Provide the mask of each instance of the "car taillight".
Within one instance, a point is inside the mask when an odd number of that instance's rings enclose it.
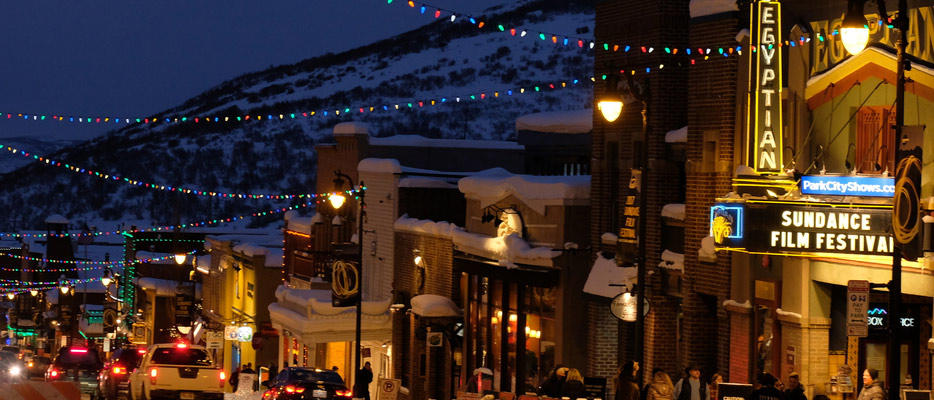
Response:
[[[285,392],[290,394],[295,393],[303,393],[305,390],[305,388],[291,385],[289,385],[285,387]]]
[[[150,383],[154,386],[157,382],[158,370],[155,368],[151,368],[150,371],[149,376],[150,374]]]
[[[337,390],[336,393],[337,396],[344,397],[351,397],[352,395],[352,391],[350,390]]]
[[[114,375],[123,375],[127,373],[127,369],[120,366],[114,366],[112,370]]]
[[[223,388],[226,381],[226,374],[222,369],[219,373],[218,378],[219,376],[219,387],[222,388]]]
[[[28,367],[30,368],[34,366],[34,363],[31,361],[30,360],[27,364],[27,368]]]
[[[59,376],[60,372],[54,369],[52,369],[49,371],[49,375],[50,379],[57,379]]]

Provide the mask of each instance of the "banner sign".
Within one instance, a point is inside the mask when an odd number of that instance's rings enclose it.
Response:
[[[781,32],[782,28],[780,19],[781,9],[779,1],[757,1],[757,18],[750,23],[756,25],[749,30],[755,33],[756,63],[753,77],[754,91],[752,95],[753,117],[751,121],[753,153],[753,169],[758,173],[774,174],[782,172],[782,110],[781,105],[782,77]]]
[[[713,206],[711,210],[711,233],[717,246],[731,248],[743,248],[749,251],[764,252],[825,253],[841,253],[871,255],[890,255],[894,242],[889,230],[892,225],[892,212],[885,209],[851,208],[835,208],[827,206],[810,206],[775,204],[759,205],[725,203]]]
[[[893,229],[895,239],[900,245],[902,257],[911,261],[917,260],[922,254],[921,228],[922,224],[922,219],[920,207],[920,200],[922,165],[923,126],[904,126],[896,153],[895,186],[894,190]]]
[[[625,266],[634,264],[638,254],[638,228],[640,212],[639,195],[641,191],[641,170],[634,168],[631,171],[631,176],[624,200],[623,211],[623,225],[619,230],[617,249],[617,263]]]
[[[885,177],[841,176],[815,175],[801,177],[800,189],[802,194],[821,195],[854,196],[887,197],[892,197],[895,192],[895,178]]]

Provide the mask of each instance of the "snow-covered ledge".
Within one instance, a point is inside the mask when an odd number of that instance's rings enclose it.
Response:
[[[607,245],[615,245],[618,241],[618,236],[615,234],[610,232],[606,232],[601,235],[601,243]]]
[[[722,304],[725,309],[729,311],[737,312],[742,313],[747,313],[752,310],[752,306],[749,300],[747,300],[741,303],[735,300],[729,299],[723,302]]]
[[[498,261],[499,265],[509,268],[513,268],[518,264],[524,264],[549,267],[553,265],[553,259],[562,253],[547,247],[533,247],[525,240],[514,234],[498,237],[492,237],[466,231],[462,228],[450,223],[416,219],[402,216],[394,224],[395,230],[431,235],[450,239],[457,250]]]
[[[673,203],[671,204],[667,204],[662,208],[661,213],[662,217],[664,217],[682,221],[685,219],[686,211],[685,204],[681,203]]]
[[[665,143],[686,143],[688,140],[688,126],[684,126],[684,127],[667,132],[665,136]]]
[[[779,320],[789,322],[793,322],[797,323],[802,322],[803,318],[801,314],[784,310],[780,308],[778,308],[775,310]]]
[[[713,263],[717,262],[717,258],[714,238],[711,236],[707,236],[701,240],[701,245],[698,251],[698,255],[699,261],[704,262]]]
[[[683,273],[684,269],[684,256],[682,253],[678,253],[667,250],[664,250],[661,256],[662,261],[658,264],[660,268],[679,271]]]

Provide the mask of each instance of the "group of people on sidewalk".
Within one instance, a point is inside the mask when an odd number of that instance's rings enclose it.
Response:
[[[570,368],[562,364],[558,364],[552,371],[539,387],[537,391],[537,395],[555,398],[566,397],[570,399],[586,398],[591,397],[585,386],[583,377],[579,370],[574,368]]]
[[[644,386],[640,385],[638,377],[639,367],[638,362],[630,361],[621,367],[615,381],[616,385],[615,400],[717,400],[718,387],[723,381],[722,374],[714,373],[703,379],[700,369],[694,365],[684,369],[684,374],[676,383],[672,383],[670,376],[662,369],[656,367],[652,372],[650,382]],[[783,390],[776,386],[778,382],[777,378],[768,373],[759,374],[756,389],[749,400],[807,400],[803,387],[796,372],[792,372],[789,376],[789,386]],[[861,398],[856,400],[885,400],[882,398]]]

